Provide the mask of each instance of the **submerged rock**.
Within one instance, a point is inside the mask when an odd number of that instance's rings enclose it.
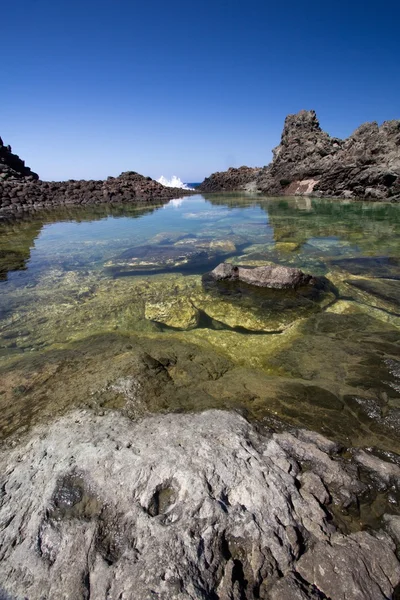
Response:
[[[236,248],[233,242],[229,240],[206,240],[194,238],[185,238],[173,244],[150,244],[131,248],[125,251],[118,257],[106,262],[105,267],[113,272],[116,276],[126,273],[144,271],[161,271],[167,269],[186,269],[197,268],[203,265],[205,266],[216,259],[218,255],[228,255],[234,253]]]
[[[196,327],[199,321],[199,312],[193,304],[188,298],[184,298],[180,299],[166,299],[155,303],[153,302],[147,302],[145,306],[145,318],[154,321],[165,324],[170,327],[187,330]]]
[[[149,245],[139,246],[126,250],[118,257],[107,262],[104,267],[112,271],[115,276],[126,273],[145,271],[160,271],[173,268],[191,268],[205,263],[209,260],[209,255],[205,250],[189,244],[184,245]]]
[[[208,275],[213,279],[217,281],[222,280],[239,281],[259,287],[263,287],[277,289],[293,289],[316,282],[311,275],[305,274],[299,269],[287,267],[281,265],[269,266],[263,266],[252,268],[248,268],[237,266],[227,263],[221,263]]]
[[[115,413],[95,417],[90,411],[77,411],[45,427],[40,426],[15,447],[0,453],[0,466],[2,490],[0,543],[1,551],[0,576],[5,594],[37,600],[44,598],[126,598],[176,600],[204,600],[208,598],[275,599],[286,598],[352,600],[382,600],[391,597],[400,579],[400,564],[395,555],[394,528],[374,533],[359,531],[349,534],[338,529],[328,503],[350,504],[366,491],[354,466],[339,458],[337,445],[311,432],[262,434],[236,413],[210,411],[195,415],[169,415],[149,417],[135,423]],[[398,475],[391,479],[398,486]]]

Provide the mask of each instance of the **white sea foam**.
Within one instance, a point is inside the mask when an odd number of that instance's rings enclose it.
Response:
[[[157,180],[158,182],[167,187],[172,187],[184,189],[193,189],[188,186],[178,177],[174,175],[171,179],[167,179],[166,177],[162,176]]]

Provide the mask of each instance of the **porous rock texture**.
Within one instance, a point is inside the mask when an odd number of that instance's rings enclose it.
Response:
[[[132,171],[127,171],[116,177],[109,177],[105,180],[73,180],[58,182],[49,182],[40,180],[37,174],[33,173],[17,155],[12,154],[10,147],[4,145],[0,137],[0,220],[50,208],[77,205],[89,205],[105,203],[120,204],[128,202],[133,203],[165,201],[171,198],[193,194],[193,190],[166,187],[154,180]]]
[[[396,557],[393,537],[383,531],[345,534],[338,531],[326,507],[330,500],[347,505],[365,488],[352,465],[339,458],[337,445],[318,435],[301,430],[294,433],[260,433],[239,414],[213,410],[202,413],[151,416],[135,423],[117,413],[109,412],[102,416],[78,410],[46,427],[41,425],[15,447],[5,449],[0,456],[1,488],[0,525],[0,580],[4,597],[38,599],[178,600],[201,599],[216,600],[285,599],[377,600],[391,598],[400,578],[400,565]],[[399,481],[400,468],[391,473],[392,485]]]
[[[210,272],[208,276],[216,280],[241,281],[250,285],[275,289],[295,289],[300,286],[315,282],[315,279],[311,275],[305,274],[298,268],[287,267],[280,265],[264,266],[260,267],[250,268],[235,266],[229,263],[220,263],[214,270]]]
[[[273,161],[266,167],[254,170],[253,177],[243,172],[243,178],[236,177],[238,184],[237,188],[231,187],[227,189],[245,189],[249,187],[271,196],[282,195],[301,195],[330,196],[350,198],[366,198],[378,200],[389,199],[395,201],[400,200],[400,120],[385,121],[380,127],[376,122],[362,124],[346,141],[331,137],[321,129],[315,110],[303,111],[286,117],[280,144],[273,151]],[[230,171],[211,175],[200,187],[200,191],[220,191],[231,181]]]

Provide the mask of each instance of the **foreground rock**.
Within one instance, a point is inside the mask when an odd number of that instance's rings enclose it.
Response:
[[[114,412],[98,417],[85,410],[71,414],[47,427],[38,427],[19,445],[0,454],[2,501],[0,511],[0,579],[4,594],[17,598],[121,599],[246,599],[261,598],[275,600],[290,599],[375,600],[391,598],[400,578],[400,565],[394,551],[399,517],[388,515],[384,521],[387,531],[340,533],[328,509],[331,500],[338,505],[351,505],[368,487],[358,480],[355,467],[339,458],[337,444],[311,432],[260,434],[238,414],[212,410],[198,415],[169,415],[149,417],[135,423]],[[373,457],[364,461],[366,471],[377,478],[385,463]],[[399,485],[400,468],[393,464],[384,473],[392,488]]]
[[[315,111],[301,111],[294,115],[290,115],[286,118],[280,144],[273,151],[273,162],[265,168],[241,173],[241,177],[233,178],[230,170],[224,173],[216,173],[207,178],[198,189],[202,191],[211,191],[249,189],[257,190],[267,195],[302,195],[333,196],[349,198],[361,197],[379,200],[383,199],[400,200],[400,120],[386,121],[380,126],[375,122],[363,124],[346,140],[331,137],[321,129]]]
[[[315,279],[310,275],[303,273],[300,269],[282,266],[283,265],[265,266],[250,268],[237,266],[227,263],[220,263],[208,276],[215,280],[240,281],[254,286],[275,289],[295,289],[302,286],[315,283]]]

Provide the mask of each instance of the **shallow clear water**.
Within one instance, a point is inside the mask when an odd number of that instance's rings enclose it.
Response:
[[[348,444],[377,446],[385,451],[399,452],[400,412],[400,206],[380,203],[357,203],[300,198],[270,199],[232,194],[212,195],[173,200],[163,207],[102,207],[58,211],[0,227],[0,429],[3,436],[79,403],[103,409],[116,407],[134,416],[156,410],[195,410],[214,406],[239,408],[253,418],[277,427],[287,424],[311,427]],[[326,293],[226,290],[207,290],[200,276],[225,260],[251,266],[275,263],[298,267],[310,273],[327,277],[332,285]]]

